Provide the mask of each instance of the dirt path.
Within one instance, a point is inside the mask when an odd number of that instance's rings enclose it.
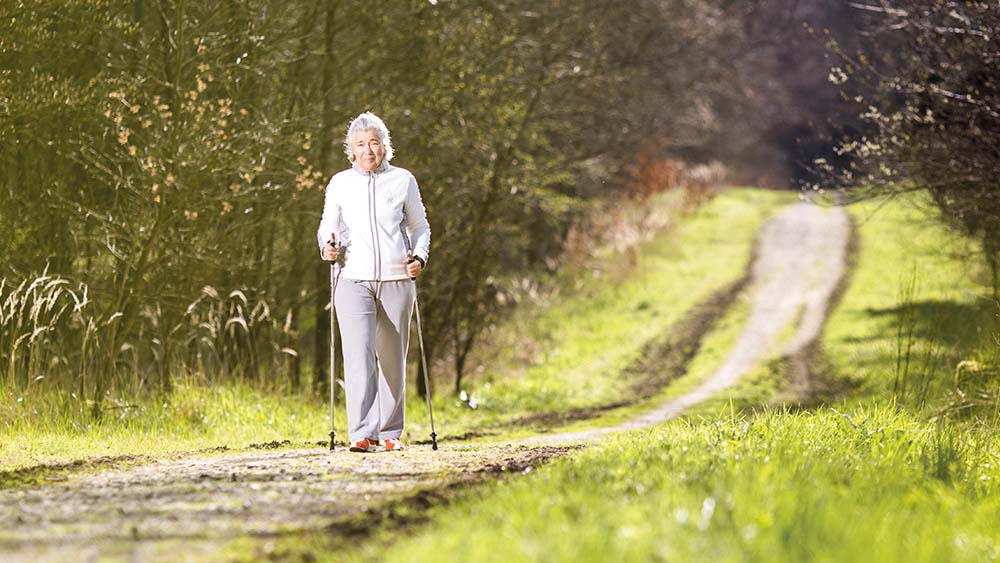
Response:
[[[463,485],[499,474],[523,472],[567,451],[560,447],[478,446],[463,444],[432,452],[428,446],[391,454],[350,454],[345,448],[334,452],[319,449],[198,458],[88,475],[73,475],[66,481],[38,488],[8,490],[0,493],[0,561],[86,561],[105,560],[150,561],[175,560],[180,548],[187,558],[210,553],[230,539],[248,535],[266,537],[278,533],[329,528],[331,533],[350,536],[362,522],[381,519],[381,509],[402,499],[437,494],[449,487]]]
[[[422,445],[396,454],[362,455],[316,449],[198,458],[112,471],[70,474],[66,480],[49,485],[0,491],[0,560],[13,561],[175,560],[181,552],[186,558],[209,554],[229,540],[247,535],[266,537],[297,530],[324,530],[346,536],[377,524],[387,507],[436,495],[445,490],[501,474],[524,471],[570,449],[617,432],[644,427],[673,418],[687,408],[736,383],[740,375],[765,358],[802,349],[818,337],[827,306],[843,270],[849,226],[844,211],[796,203],[763,226],[753,270],[751,313],[742,334],[722,366],[697,389],[625,424],[592,431],[541,436],[512,445],[445,444],[437,453]],[[778,337],[787,336],[790,325],[796,329],[783,350]],[[558,442],[568,446],[545,445]]]
[[[738,340],[720,367],[697,388],[638,417],[615,426],[579,432],[549,434],[528,439],[523,443],[580,443],[594,441],[613,433],[647,427],[675,418],[688,408],[735,384],[739,377],[759,362],[773,356],[795,356],[819,338],[830,301],[844,272],[850,226],[846,212],[840,207],[825,208],[806,203],[799,203],[788,207],[763,226],[757,249],[757,257],[753,266],[750,314]],[[782,346],[780,338],[790,326],[794,328],[793,336]]]

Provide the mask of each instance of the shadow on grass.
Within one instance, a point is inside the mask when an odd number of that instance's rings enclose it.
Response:
[[[988,299],[979,299],[971,303],[937,300],[922,300],[887,308],[867,309],[865,313],[876,318],[881,318],[894,327],[900,326],[915,338],[922,341],[935,342],[959,353],[965,352],[969,348],[977,346],[984,340],[983,333],[994,334],[1000,327],[1000,321],[997,317],[997,306]]]
[[[853,343],[887,343],[895,348],[893,353],[867,363],[867,368],[889,374],[889,387],[874,386],[878,393],[889,393],[897,403],[921,411],[928,408],[938,415],[954,416],[959,413],[965,417],[981,414],[980,401],[972,399],[994,396],[995,383],[989,376],[1000,360],[1000,346],[996,345],[1000,327],[997,305],[990,299],[982,298],[969,302],[934,299],[912,300],[912,285],[907,292],[905,287],[900,303],[891,307],[865,309],[863,314],[878,321],[884,330],[866,336],[847,339]],[[986,414],[996,416],[996,401],[990,400]]]

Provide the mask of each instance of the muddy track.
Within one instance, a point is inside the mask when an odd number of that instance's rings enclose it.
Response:
[[[796,357],[815,344],[844,269],[849,227],[844,211],[796,203],[762,226],[750,279],[727,292],[722,307],[695,308],[691,329],[682,332],[695,340],[663,340],[646,351],[676,357],[670,365],[653,362],[637,369],[637,394],[670,381],[727,306],[744,290],[752,301],[749,319],[736,345],[717,371],[691,392],[625,424],[586,432],[544,435],[507,446],[446,443],[437,453],[419,445],[403,452],[362,455],[322,449],[244,453],[217,457],[194,457],[133,467],[125,467],[97,472],[57,472],[57,482],[40,485],[36,483],[0,491],[0,556],[5,561],[71,560],[76,561],[105,560],[150,561],[202,556],[206,557],[235,538],[322,532],[348,539],[390,522],[416,522],[426,507],[472,485],[502,475],[517,473],[610,435],[663,422],[732,385],[751,367],[772,357]]]

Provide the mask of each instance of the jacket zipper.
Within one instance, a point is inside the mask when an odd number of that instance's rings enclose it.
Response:
[[[376,282],[381,282],[381,253],[380,244],[377,227],[376,202],[375,185],[376,174],[374,171],[369,173],[369,216],[371,235],[372,233],[374,257],[373,272]]]

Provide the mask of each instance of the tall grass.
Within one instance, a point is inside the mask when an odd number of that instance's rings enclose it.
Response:
[[[88,358],[92,357],[99,326],[90,312],[87,287],[81,284],[74,286],[69,280],[44,274],[14,285],[7,279],[0,279],[0,362],[3,366],[4,388],[30,389],[33,385],[39,385],[48,377],[50,383],[71,370],[76,372],[81,386],[88,376]]]
[[[281,378],[277,375],[291,373],[298,355],[293,347],[295,335],[290,310],[283,318],[273,316],[268,302],[260,296],[251,300],[243,290],[233,290],[224,296],[212,286],[206,286],[199,297],[189,305],[185,313],[185,323],[176,328],[185,330],[184,349],[177,351],[169,364],[179,365],[196,374],[218,374],[246,381],[263,383],[265,388],[282,389],[286,383],[294,387],[296,382],[291,377]]]
[[[207,386],[194,379],[178,378],[171,394],[144,398],[117,395],[106,400],[102,418],[91,419],[88,408],[82,413],[69,412],[68,408],[82,409],[76,402],[51,393],[25,394],[0,404],[0,468],[14,469],[103,456],[140,455],[147,459],[164,457],[176,453],[224,447],[238,450],[252,444],[287,440],[296,447],[322,440],[328,431],[327,411],[322,402],[305,392],[281,394],[260,392],[256,385],[237,383]],[[345,423],[342,413],[338,413],[338,427],[343,429]]]
[[[295,336],[289,317],[274,317],[267,301],[261,297],[252,298],[238,288],[225,294],[207,285],[176,322],[171,323],[159,306],[151,305],[140,310],[133,335],[115,350],[109,349],[124,315],[118,311],[101,311],[91,302],[87,285],[45,273],[17,283],[0,278],[0,371],[6,400],[25,395],[51,395],[62,400],[46,400],[47,407],[70,412],[89,412],[95,419],[114,407],[107,401],[123,397],[137,398],[173,388],[175,376],[196,376],[204,384],[227,381],[254,382],[267,389],[293,388],[296,353],[291,344]]]
[[[930,333],[922,335],[920,351],[914,350],[918,342],[917,332],[920,328],[921,321],[917,315],[917,273],[915,267],[908,280],[901,280],[899,298],[897,302],[896,352],[892,393],[892,397],[899,402],[908,402],[919,409],[924,408],[935,384],[935,376],[941,372],[943,352],[939,336],[936,332],[941,326],[938,322],[932,325]]]

